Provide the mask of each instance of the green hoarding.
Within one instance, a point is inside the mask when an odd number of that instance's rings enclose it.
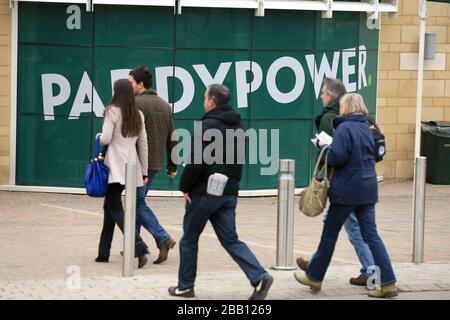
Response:
[[[203,115],[203,96],[206,82],[222,82],[230,88],[233,94],[231,103],[241,115],[246,128],[268,129],[269,155],[274,152],[271,148],[271,129],[279,129],[279,157],[296,159],[296,186],[306,186],[309,180],[311,164],[316,152],[309,141],[314,132],[313,118],[321,111],[320,86],[325,76],[342,78],[350,91],[363,93],[371,113],[375,113],[378,51],[378,30],[367,22],[367,14],[336,12],[332,19],[322,19],[319,12],[267,10],[264,17],[255,17],[253,10],[231,9],[184,8],[182,15],[174,15],[173,8],[153,7],[96,5],[94,12],[85,12],[84,6],[79,5],[19,2],[18,106],[16,182],[21,185],[37,185],[82,187],[85,167],[90,156],[94,135],[101,130],[103,110],[111,98],[112,84],[116,79],[126,77],[130,68],[139,65],[146,65],[151,69],[158,94],[171,104],[177,128],[193,129],[194,121]],[[241,189],[277,188],[278,175],[261,175],[261,169],[270,166],[260,159],[259,164],[245,163]],[[170,182],[162,173],[155,181],[154,189],[173,190],[177,188],[178,178]]]

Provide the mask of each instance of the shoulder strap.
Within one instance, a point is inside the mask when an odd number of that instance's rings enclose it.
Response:
[[[318,158],[317,158],[313,173],[313,177],[315,177],[317,175],[317,171],[320,163],[325,153],[328,146],[324,146],[321,150]],[[325,162],[321,170],[320,171],[321,173],[324,169],[325,173],[324,171],[325,177],[327,174],[327,165],[326,161],[327,157],[325,155]]]

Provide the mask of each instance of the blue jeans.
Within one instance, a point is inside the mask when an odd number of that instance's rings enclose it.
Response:
[[[199,238],[208,220],[210,221],[221,244],[232,258],[241,268],[253,286],[257,286],[261,278],[266,272],[257,260],[246,244],[238,240],[238,236],[236,232],[235,217],[235,211],[237,203],[237,197],[230,195],[216,196],[205,195],[201,196],[192,196],[192,203],[186,205],[186,211],[183,223],[183,231],[184,233],[179,245],[180,249],[180,262],[178,288],[182,290],[193,288],[195,283],[197,266],[198,244]]]
[[[354,212],[359,224],[364,241],[369,247],[374,259],[375,263],[380,269],[381,285],[384,285],[397,282],[396,281],[390,259],[382,240],[378,234],[376,229],[375,216],[375,209],[374,204],[366,205],[359,205],[355,206],[349,205],[331,204],[327,217],[325,221],[319,246],[310,263],[306,275],[313,280],[321,282],[323,280],[333,254],[338,236],[340,230],[351,213]]]
[[[149,181],[145,186],[137,188],[136,211],[136,233],[140,235],[140,229],[142,225],[154,238],[156,242],[158,249],[161,244],[168,240],[169,240],[170,236],[160,224],[153,211],[147,205],[145,200],[152,181],[158,171],[152,170],[148,170],[148,177]]]
[[[364,242],[358,220],[354,212],[352,212],[346,220],[344,224],[344,227],[347,233],[349,241],[351,242],[355,250],[359,260],[362,266],[360,270],[361,274],[370,277],[372,273],[367,272],[367,268],[375,264],[373,256],[368,245]]]
[[[373,274],[369,272],[368,273],[367,268],[375,264],[372,254],[368,245],[364,242],[359,225],[358,221],[354,212],[353,211],[345,221],[344,226],[349,240],[352,244],[355,250],[359,260],[362,266],[360,270],[360,273],[368,277],[369,277]],[[329,213],[325,213],[325,214],[323,219],[324,223]]]

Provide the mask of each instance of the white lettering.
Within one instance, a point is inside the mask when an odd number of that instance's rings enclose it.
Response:
[[[113,91],[114,85],[115,82],[120,79],[128,79],[128,76],[131,69],[118,69],[114,70],[111,70],[111,91]]]
[[[332,64],[325,53],[316,55],[304,55],[314,88],[316,99],[319,97],[323,79],[327,77],[337,78],[338,68],[342,67],[342,79],[348,91],[352,92],[371,85],[371,75],[367,75],[366,69],[368,61],[368,53],[365,45],[359,45],[357,57],[355,48],[348,49],[334,52]],[[294,103],[302,94],[305,86],[305,73],[304,66],[298,59],[288,56],[284,56],[275,60],[268,69],[265,83],[269,94],[273,100],[280,104]],[[159,96],[168,102],[175,99],[172,93],[169,94],[169,78],[175,76],[177,88],[181,83],[182,95],[174,104],[174,112],[178,113],[183,111],[191,105],[197,90],[204,90],[199,88],[199,81],[195,82],[191,74],[185,68],[170,66],[155,67],[156,88]],[[235,66],[236,87],[233,91],[237,100],[237,108],[244,108],[248,107],[249,94],[258,90],[262,83],[264,75],[260,65],[253,61],[236,61]],[[49,73],[41,75],[42,81],[44,120],[54,120],[54,107],[64,104],[70,98],[71,86],[67,78],[62,75]],[[90,112],[95,112],[97,117],[102,117],[104,106],[87,73],[84,72],[68,119],[78,119],[81,113]],[[230,71],[233,62],[221,62],[215,73],[211,73],[205,64],[191,65],[205,87],[214,83],[223,84]],[[287,92],[282,92],[277,84],[277,78],[281,69],[288,68],[294,73],[295,79],[290,85],[285,83],[283,87],[292,88]],[[115,81],[128,78],[130,69],[116,69],[110,71],[112,92]],[[342,55],[342,64],[340,67],[340,59]],[[353,76],[354,82],[349,79]]]
[[[166,101],[169,102],[168,83],[168,77],[175,77],[179,79],[182,83],[183,93],[180,99],[176,102],[174,102],[174,112],[177,113],[182,111],[188,107],[192,101],[194,97],[195,91],[195,87],[194,82],[191,76],[188,71],[180,67],[167,66],[165,67],[159,67],[155,69],[157,90],[159,96]]]
[[[366,47],[362,44],[359,48],[359,60],[358,75],[359,73],[358,80],[358,89],[360,89],[363,87],[367,87],[367,82],[365,70],[367,61],[367,54]]]
[[[174,130],[171,136],[171,141],[177,141],[177,143],[172,150],[171,155],[172,162],[178,165],[181,164],[187,164],[191,162],[191,136],[190,132],[186,129],[182,128],[177,128],[179,129]],[[181,156],[181,152],[183,153]]]
[[[356,53],[355,49],[346,49],[348,50],[343,50],[342,55],[342,80],[346,88],[347,92],[355,92],[356,90],[356,82],[354,82],[350,83],[350,76],[354,74],[355,74],[355,65],[350,65],[349,62],[350,58],[356,57]]]
[[[223,146],[224,146],[223,141],[223,136],[220,130],[214,128],[210,128],[205,131],[203,135],[203,141],[211,142],[205,146],[203,153],[203,158],[204,162],[208,165],[217,164],[223,164],[223,151],[224,153]]]
[[[316,99],[318,98],[321,90],[322,85],[324,78],[337,78],[337,74],[339,62],[340,52],[334,52],[334,54],[331,68],[325,53],[323,54],[319,69],[317,71],[317,66],[315,62],[315,55],[307,55],[305,56],[311,76],[314,82],[314,87]]]
[[[66,286],[68,290],[80,290],[81,288],[81,271],[79,266],[75,265],[72,265],[68,267],[67,266],[66,273],[70,274],[69,278],[66,281]]]
[[[81,11],[79,6],[75,5],[70,5],[69,7],[68,5],[66,12],[68,14],[72,14],[67,18],[66,23],[66,25],[69,30],[75,30],[73,29],[80,30],[81,28]]]
[[[211,75],[204,64],[194,65],[193,66],[193,67],[199,76],[205,86],[206,87],[207,87],[212,84],[222,84],[225,79],[232,64],[232,62],[223,62],[225,63],[221,63],[214,77],[211,76]]]
[[[296,100],[301,94],[303,90],[305,83],[305,77],[303,68],[299,61],[291,57],[282,57],[273,62],[268,71],[266,81],[268,91],[272,98],[277,102],[285,104],[290,103]],[[289,68],[294,72],[295,76],[295,83],[293,88],[290,92],[284,93],[279,90],[276,83],[276,76],[280,69]]]
[[[263,75],[261,67],[256,62],[250,61],[237,61],[236,64],[236,78],[237,100],[238,108],[248,108],[248,94],[255,91],[259,88],[261,84],[263,79]],[[253,74],[253,80],[249,84],[247,81],[247,71],[251,71]]]
[[[270,150],[271,154],[269,156],[268,143],[268,139],[267,130],[263,129],[259,129],[259,157],[261,165],[269,165],[269,167],[259,169],[262,176],[263,175],[274,175],[278,172],[279,166],[279,129],[270,129],[271,137],[271,144]]]
[[[97,92],[93,86],[87,72],[84,72],[72,107],[69,117],[69,119],[79,119],[80,113],[89,113],[93,111],[97,117],[102,117],[105,108]],[[87,96],[88,101],[86,102],[84,101]],[[92,100],[92,95],[95,97]]]
[[[54,120],[54,107],[62,104],[66,102],[70,95],[71,89],[69,81],[63,76],[58,74],[41,74],[42,83],[43,105],[44,116],[44,120]],[[59,94],[55,96],[53,94],[53,84],[59,85],[60,90]]]

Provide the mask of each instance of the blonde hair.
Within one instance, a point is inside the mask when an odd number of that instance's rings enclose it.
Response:
[[[362,114],[367,117],[369,114],[368,110],[361,95],[356,93],[348,93],[343,96],[340,100],[340,114],[341,116],[345,116],[353,114]]]

